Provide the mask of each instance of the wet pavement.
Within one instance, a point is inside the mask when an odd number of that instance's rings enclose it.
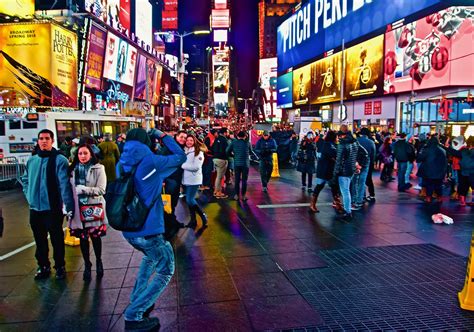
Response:
[[[182,230],[173,242],[176,258],[176,272],[169,286],[159,300],[152,315],[159,316],[163,331],[369,330],[419,330],[474,329],[474,313],[460,310],[456,293],[462,289],[474,218],[474,208],[457,206],[453,201],[428,206],[416,199],[416,190],[401,194],[396,191],[396,183],[382,184],[376,179],[377,201],[355,215],[352,223],[338,221],[331,206],[329,189],[325,189],[320,198],[320,213],[313,215],[301,203],[308,203],[310,196],[300,189],[299,174],[293,170],[280,170],[281,177],[270,182],[268,194],[261,192],[258,172],[252,169],[249,180],[249,200],[245,203],[228,200],[216,200],[205,195],[199,196],[210,219],[207,229]],[[38,282],[33,280],[35,267],[33,239],[28,222],[28,210],[21,191],[0,192],[0,202],[5,220],[4,236],[0,240],[0,331],[124,331],[123,315],[141,259],[141,254],[133,249],[118,232],[110,230],[104,239],[103,260],[106,271],[103,279],[85,284],[82,279],[83,264],[79,247],[66,247],[67,278],[60,282],[53,278]],[[454,225],[433,224],[430,216],[438,211],[454,218]],[[179,218],[184,221],[187,217],[185,209],[179,208]],[[4,256],[24,246],[24,250],[10,257]]]

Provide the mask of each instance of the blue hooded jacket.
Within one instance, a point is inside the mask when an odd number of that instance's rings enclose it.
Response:
[[[161,198],[163,181],[185,162],[186,156],[184,152],[171,136],[166,136],[162,139],[164,144],[173,154],[165,156],[153,154],[148,146],[138,141],[127,141],[124,146],[123,153],[119,159],[125,172],[131,171],[132,167],[137,166],[135,177],[135,187],[139,196],[147,206],[150,206],[153,200],[156,199],[154,206],[150,209],[147,219],[142,229],[135,232],[123,232],[124,238],[130,238],[141,237],[160,234],[164,233],[164,218],[163,203]],[[117,176],[120,176],[119,168],[117,164]]]

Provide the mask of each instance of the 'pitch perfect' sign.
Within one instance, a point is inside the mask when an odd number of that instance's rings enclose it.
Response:
[[[22,91],[30,101],[30,106],[47,107],[56,107],[77,108],[77,35],[57,25],[49,23],[38,23],[36,24],[22,24],[0,25],[0,85],[12,87],[17,91]]]
[[[399,0],[395,1],[379,0],[310,0],[298,10],[278,27],[277,36],[278,71],[281,72],[318,56],[331,49],[340,47],[343,39],[347,43],[385,27],[389,24],[427,8],[444,1],[445,0]]]

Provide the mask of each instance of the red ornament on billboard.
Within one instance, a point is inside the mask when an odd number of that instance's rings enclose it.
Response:
[[[391,75],[395,72],[397,65],[396,56],[395,52],[391,51],[386,54],[385,63],[385,74],[387,75]]]
[[[421,74],[420,75],[419,67],[419,63],[414,63],[410,70],[410,76],[411,76],[413,80],[419,84],[421,84],[423,78]]]
[[[409,42],[408,36],[412,34],[411,30],[407,27],[405,27],[402,32],[399,39],[398,46],[400,48],[404,48],[408,46]]]
[[[431,65],[433,69],[439,71],[445,68],[448,63],[449,59],[449,53],[446,47],[440,47],[435,49],[432,55],[431,60]]]
[[[452,108],[453,102],[453,100],[445,98],[447,97],[445,96],[444,95],[441,99],[439,109],[439,114],[443,117],[441,118],[445,121],[449,120],[449,114],[453,112]]]

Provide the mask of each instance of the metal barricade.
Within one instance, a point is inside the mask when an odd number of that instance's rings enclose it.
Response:
[[[24,156],[12,157],[4,157],[0,162],[0,182],[4,182],[9,181],[15,183],[21,183],[20,178],[24,173],[26,168],[26,163],[28,159],[31,155],[22,155]]]

